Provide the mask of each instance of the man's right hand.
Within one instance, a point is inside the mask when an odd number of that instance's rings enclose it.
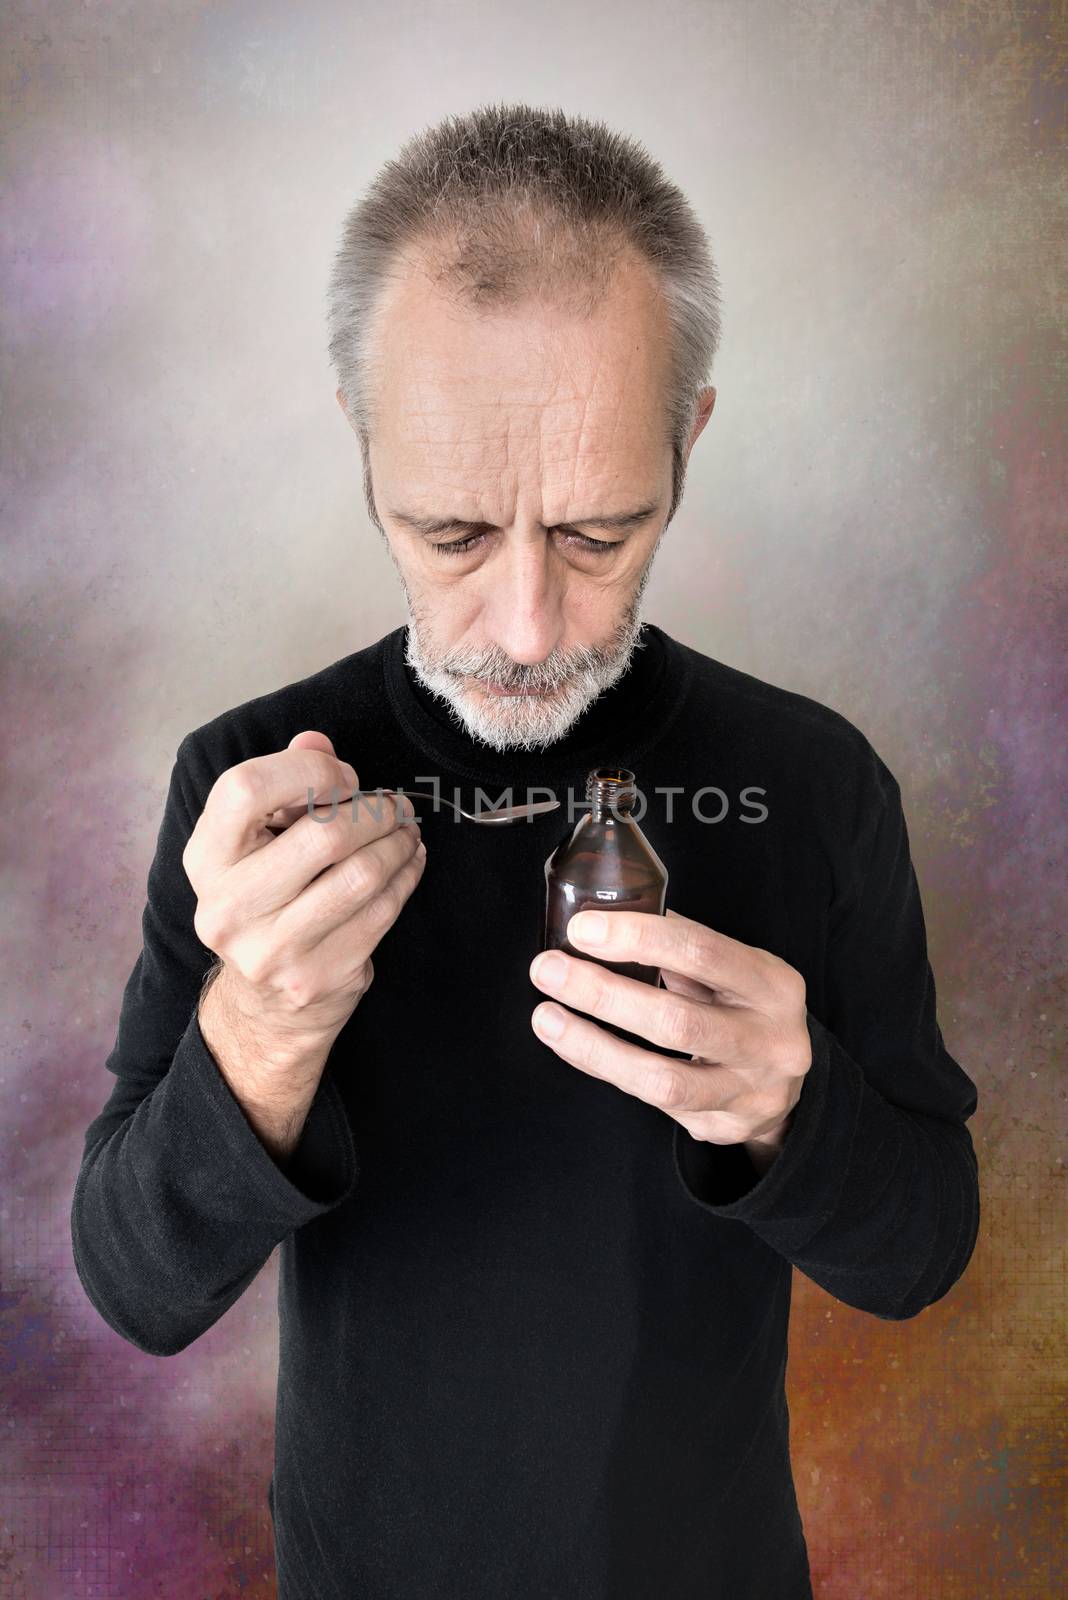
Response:
[[[352,802],[358,776],[337,758],[327,735],[308,732],[297,735],[286,750],[247,760],[228,769],[216,780],[184,851],[182,862],[198,900],[194,922],[198,938],[223,964],[208,993],[223,987],[228,1028],[255,1042],[255,1075],[262,1087],[265,1069],[318,1059],[320,1065],[373,979],[372,952],[399,914],[422,875],[426,855],[410,799],[370,793]],[[336,814],[308,815],[308,789],[319,807],[338,799]],[[288,822],[279,833],[267,825]]]

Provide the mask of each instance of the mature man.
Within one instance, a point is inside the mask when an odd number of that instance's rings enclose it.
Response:
[[[679,506],[687,458],[716,401],[706,382],[719,334],[717,276],[693,211],[639,146],[585,120],[523,106],[489,106],[411,140],[348,218],[331,285],[331,341],[340,401],[361,445],[368,508],[402,577],[409,624],[312,676],[221,714],[180,743],[148,885],[143,946],[123,1000],[109,1101],[89,1128],[71,1215],[75,1258],[87,1295],[113,1329],[148,1353],[177,1354],[217,1321],[281,1244],[276,1457],[270,1492],[282,1600],[799,1600],[813,1591],[790,1465],[785,1373],[792,1266],[846,1304],[889,1319],[912,1317],[948,1292],[969,1262],[978,1224],[973,1083],[944,1047],[898,783],[863,734],[834,710],[719,663],[640,620],[654,550]],[[590,959],[539,955],[544,860],[572,824],[590,767],[629,766],[647,803],[642,825],[670,870],[669,915],[582,914],[568,938],[591,957],[660,965],[664,987],[642,985]],[[432,786],[465,808],[552,791],[567,808],[507,827],[473,827],[445,805],[378,794]]]

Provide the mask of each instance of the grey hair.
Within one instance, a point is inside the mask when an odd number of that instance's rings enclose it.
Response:
[[[374,422],[371,352],[383,290],[406,257],[417,254],[425,270],[457,299],[477,307],[513,305],[531,294],[550,296],[590,312],[608,287],[613,266],[626,250],[637,250],[658,273],[671,329],[672,369],[667,421],[673,464],[671,503],[665,529],[681,502],[688,444],[720,341],[720,285],[706,236],[688,200],[641,145],[597,122],[552,109],[513,104],[483,106],[463,116],[451,116],[407,141],[346,216],[328,287],[329,354],[347,414],[361,445],[365,499],[372,522],[384,533],[373,497],[368,448]]]

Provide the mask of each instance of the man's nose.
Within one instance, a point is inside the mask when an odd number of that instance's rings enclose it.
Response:
[[[548,534],[543,533],[529,537],[507,537],[497,562],[487,563],[485,574],[489,587],[484,606],[484,615],[490,635],[501,649],[517,663],[534,664],[546,658],[558,644],[563,634],[563,578],[552,558]]]

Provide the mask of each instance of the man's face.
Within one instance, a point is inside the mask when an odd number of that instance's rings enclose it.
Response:
[[[667,513],[671,489],[671,446],[667,435],[668,323],[651,271],[636,259],[621,266],[605,299],[588,320],[540,301],[492,313],[463,309],[435,288],[412,260],[388,290],[378,334],[377,428],[368,448],[374,499],[409,606],[409,663],[424,684],[449,704],[473,738],[497,749],[538,748],[560,739],[589,705],[627,670],[641,623],[641,599]]]

